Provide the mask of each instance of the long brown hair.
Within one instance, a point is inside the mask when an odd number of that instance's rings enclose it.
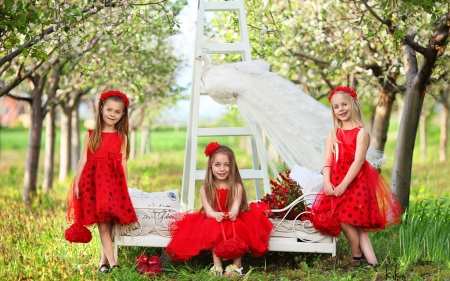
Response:
[[[240,184],[242,187],[242,194],[240,210],[244,211],[248,211],[248,203],[246,194],[245,190],[236,162],[235,153],[228,147],[220,144],[220,147],[210,155],[208,160],[206,173],[204,183],[204,188],[206,197],[208,202],[213,209],[215,205],[214,200],[216,197],[216,188],[214,184],[214,176],[212,172],[212,167],[215,155],[219,153],[224,154],[228,156],[230,166],[230,170],[228,176],[228,195],[226,201],[227,208],[231,208],[232,204],[236,200],[237,192],[237,186]]]
[[[89,138],[88,147],[93,154],[99,147],[101,142],[101,134],[104,124],[102,116],[100,113],[105,102],[109,99],[111,99],[115,101],[124,103],[124,113],[121,119],[114,126],[117,131],[119,136],[122,141],[122,146],[121,150],[125,149],[126,153],[126,160],[129,157],[130,149],[128,138],[129,127],[128,108],[120,97],[116,96],[111,96],[103,100],[99,100],[97,107],[95,127],[92,134]]]

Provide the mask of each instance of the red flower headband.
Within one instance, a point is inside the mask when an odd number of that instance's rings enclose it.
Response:
[[[328,99],[329,103],[332,97],[336,92],[341,92],[339,91],[345,92],[351,96],[356,100],[357,98],[357,94],[354,89],[351,88],[347,86],[339,86],[337,87],[331,91],[328,97]]]
[[[219,148],[220,148],[220,144],[217,142],[213,142],[209,143],[205,149],[205,154],[208,158],[209,157]]]
[[[122,99],[126,107],[128,107],[130,102],[125,94],[119,91],[113,90],[109,90],[101,94],[100,99],[102,101],[103,101],[110,97],[114,96],[118,97]]]

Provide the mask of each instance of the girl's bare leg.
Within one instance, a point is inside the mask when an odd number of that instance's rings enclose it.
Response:
[[[239,268],[243,267],[242,266],[242,257],[239,257],[233,260],[233,264],[237,266]]]
[[[214,254],[214,249],[212,252],[213,258],[213,260],[214,266],[221,267],[222,267],[222,259],[216,256],[215,252]]]
[[[358,230],[360,247],[364,255],[367,260],[367,262],[373,265],[378,265],[378,262],[372,246],[371,243],[370,239],[367,233],[363,231],[363,229],[359,227],[358,226]]]
[[[362,252],[360,247],[360,243],[359,234],[357,227],[353,226],[354,225],[346,224],[342,223],[341,226],[343,232],[349,242],[351,249],[353,257],[360,257],[362,256]]]
[[[101,261],[103,262],[105,257],[107,259],[111,267],[112,266],[117,265],[114,256],[112,244],[111,234],[112,226],[112,222],[100,222],[102,223],[98,223],[98,228],[102,245],[102,254]]]
[[[212,252],[213,257],[213,261],[214,265],[210,270],[210,274],[217,277],[218,276],[222,276],[223,272],[222,263],[222,259],[216,256],[215,252],[214,254],[214,248]]]

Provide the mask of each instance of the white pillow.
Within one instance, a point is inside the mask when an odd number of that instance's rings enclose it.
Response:
[[[308,169],[295,164],[291,171],[290,176],[292,179],[299,183],[303,190],[303,194],[310,193],[318,193],[323,186],[323,178],[322,174],[316,173]],[[315,198],[308,197],[306,201],[308,205],[313,202]]]
[[[169,207],[181,211],[181,207],[179,203],[178,190],[172,190],[160,192],[145,192],[141,190],[133,188],[128,188],[129,193],[133,206],[136,207],[142,206],[149,207]],[[139,211],[136,213],[140,222],[146,225],[153,225],[153,220],[154,220],[156,227],[167,227],[169,222],[170,215],[174,211],[166,210],[151,210],[147,212]]]

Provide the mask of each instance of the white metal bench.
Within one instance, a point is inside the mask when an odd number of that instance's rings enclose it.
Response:
[[[336,238],[319,234],[312,226],[311,221],[307,220],[302,221],[298,219],[301,214],[294,220],[278,219],[272,220],[274,227],[269,243],[269,251],[291,252],[327,253],[336,256]],[[114,254],[117,261],[118,257],[118,246],[160,247],[165,248],[171,239],[167,224],[158,227],[150,215],[153,212],[169,212],[173,214],[178,213],[183,214],[179,209],[156,207],[136,206],[135,209],[139,218],[138,222],[132,225],[116,225],[113,230],[114,234]],[[274,213],[279,212],[289,211],[297,204],[312,201],[317,193],[309,193],[298,198],[286,208],[278,210],[272,210]],[[309,213],[305,211],[303,214]]]

